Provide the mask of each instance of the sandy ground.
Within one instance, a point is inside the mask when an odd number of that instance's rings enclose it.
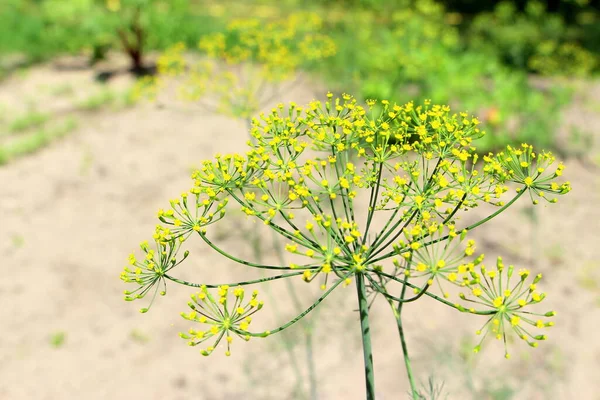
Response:
[[[78,131],[37,153],[0,168],[0,247],[2,275],[0,282],[0,400],[41,399],[307,399],[309,386],[304,326],[298,325],[285,337],[293,344],[292,358],[279,337],[234,342],[231,358],[217,352],[206,359],[177,336],[191,326],[177,314],[185,309],[191,289],[171,285],[167,296],[158,300],[147,315],[136,311],[147,303],[127,303],[122,300],[123,283],[118,279],[129,253],[152,234],[156,210],[190,186],[189,171],[202,160],[220,152],[243,152],[246,138],[243,123],[204,112],[169,101],[124,108],[75,113],[79,121]],[[479,229],[476,238],[489,260],[503,254],[505,262],[545,273],[546,306],[559,312],[548,341],[536,350],[514,343],[510,362],[503,359],[500,343],[488,343],[487,350],[474,357],[470,351],[476,340],[474,333],[483,321],[474,316],[460,315],[427,298],[406,308],[406,327],[415,370],[423,383],[431,374],[450,399],[600,399],[600,207],[600,176],[597,168],[569,159],[565,173],[575,189],[554,206],[539,205],[532,215],[525,203]],[[314,326],[313,358],[319,399],[364,399],[362,356],[354,286],[336,291],[308,321]],[[92,70],[57,71],[51,66],[42,66],[0,84],[0,102],[16,116],[25,97],[43,111],[67,113],[76,97],[102,88],[92,82]],[[392,317],[385,302],[378,302],[372,312],[378,399],[408,398],[401,351]],[[181,277],[208,283],[258,276],[195,243],[191,259],[181,266]],[[572,123],[596,131],[596,142],[600,142],[600,85],[591,83],[585,97],[565,115],[565,127]],[[265,296],[266,306],[256,324],[266,329],[295,314],[286,284],[276,282]],[[254,257],[248,233],[254,228],[235,216],[218,226],[218,244],[245,258]],[[303,85],[281,99],[303,103],[315,97],[309,85]],[[294,282],[302,303],[307,307],[317,295],[314,285]],[[269,235],[261,237],[264,261],[275,262]],[[117,91],[130,85],[129,77],[119,76],[109,83]],[[73,86],[72,95],[58,95],[58,87]],[[600,154],[597,147],[590,152],[592,159]],[[51,344],[62,333],[64,341]],[[466,215],[465,223],[477,216]]]

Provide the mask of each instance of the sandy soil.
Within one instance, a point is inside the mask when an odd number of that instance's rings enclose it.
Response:
[[[128,254],[152,234],[156,210],[190,186],[189,169],[218,152],[243,152],[246,132],[240,122],[205,113],[174,101],[76,114],[80,129],[59,142],[31,156],[0,167],[0,247],[2,275],[0,282],[0,400],[41,399],[282,399],[307,398],[309,386],[304,326],[298,325],[286,337],[293,345],[293,360],[280,337],[233,343],[232,357],[227,358],[219,352],[206,359],[177,336],[190,325],[177,314],[185,309],[190,289],[171,285],[167,296],[158,300],[147,315],[136,311],[147,303],[126,303],[121,299],[125,286],[118,278]],[[600,399],[600,207],[600,177],[597,168],[569,159],[565,173],[573,184],[573,192],[554,206],[539,205],[533,215],[525,203],[479,229],[476,237],[489,260],[503,254],[505,262],[545,273],[546,306],[559,312],[548,341],[535,350],[514,343],[510,362],[503,359],[500,343],[488,343],[487,350],[475,357],[470,353],[482,320],[459,314],[425,298],[406,309],[406,327],[416,373],[423,383],[431,374],[450,399]],[[313,353],[319,399],[364,399],[362,356],[354,287],[337,290],[309,320],[314,326]],[[93,70],[56,71],[52,66],[42,66],[0,84],[0,103],[17,114],[25,97],[47,112],[67,112],[77,97],[102,88],[92,82]],[[408,398],[401,351],[392,317],[384,302],[377,303],[372,314],[378,399]],[[210,283],[257,276],[195,243],[191,258],[181,268],[181,277]],[[565,114],[565,127],[572,123],[596,131],[596,142],[600,142],[600,84],[590,84],[585,97]],[[258,324],[267,329],[295,314],[286,284],[274,282]],[[243,257],[253,258],[253,251],[244,219],[235,217],[218,227],[219,244]],[[310,84],[301,86],[280,99],[304,103],[314,97]],[[302,303],[307,307],[317,295],[314,285],[295,282]],[[269,235],[261,238],[264,261],[275,262]],[[110,87],[118,91],[130,85],[130,78],[121,75],[110,82]],[[74,88],[74,94],[65,97],[52,90],[67,84]],[[295,389],[298,379],[294,364],[300,369],[301,394]],[[65,334],[63,343],[51,344],[61,332]],[[465,223],[477,217],[476,213],[465,217]],[[598,146],[589,154],[598,157]]]

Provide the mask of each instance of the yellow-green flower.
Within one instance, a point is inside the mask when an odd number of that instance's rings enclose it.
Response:
[[[477,335],[483,335],[479,344],[475,347],[474,351],[479,352],[484,339],[489,335],[504,342],[506,359],[510,357],[507,347],[507,334],[513,332],[532,347],[537,347],[539,341],[548,339],[545,334],[535,334],[531,332],[532,327],[538,329],[552,327],[554,323],[546,319],[553,316],[556,312],[536,313],[528,309],[544,300],[546,294],[537,292],[536,286],[542,278],[541,274],[536,275],[530,284],[526,284],[530,272],[526,270],[519,270],[517,283],[511,284],[511,279],[515,273],[512,265],[505,269],[502,259],[498,258],[496,269],[488,270],[482,263],[478,271],[474,269],[470,271],[472,279],[467,283],[476,299],[473,299],[463,293],[459,296],[464,300],[484,308],[478,313],[490,316],[482,328],[477,331]],[[471,312],[475,311],[471,308],[467,308]]]
[[[170,231],[158,225],[154,235],[155,248],[150,248],[149,242],[142,242],[140,246],[144,254],[143,259],[138,260],[134,254],[130,254],[128,266],[126,266],[121,274],[121,280],[127,283],[136,285],[137,289],[124,291],[126,301],[131,301],[144,298],[154,287],[153,297],[149,306],[140,310],[143,313],[147,312],[157,295],[155,294],[166,295],[166,274],[188,257],[190,251],[185,251],[183,257],[178,260],[177,255],[180,249],[181,241],[173,238]]]
[[[206,286],[202,286],[199,292],[191,296],[192,301],[187,304],[193,310],[188,313],[181,313],[182,317],[188,320],[204,324],[207,329],[197,330],[192,328],[186,333],[180,333],[181,337],[187,340],[190,346],[196,346],[210,339],[214,339],[213,344],[202,350],[201,354],[206,356],[212,353],[224,337],[227,348],[225,355],[230,356],[230,344],[234,335],[248,341],[251,337],[247,330],[252,320],[251,316],[263,307],[263,302],[257,299],[258,291],[252,292],[250,299],[244,303],[245,291],[242,287],[231,288],[226,285],[217,287],[217,298],[212,295]]]

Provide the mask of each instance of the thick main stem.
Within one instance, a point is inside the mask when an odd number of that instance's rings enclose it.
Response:
[[[356,280],[359,308],[360,318],[362,338],[366,385],[366,400],[375,400],[375,383],[374,376],[373,359],[370,334],[368,302],[366,292],[364,275],[361,273],[356,273]]]

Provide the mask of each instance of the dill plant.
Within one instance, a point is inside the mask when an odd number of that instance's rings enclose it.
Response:
[[[157,60],[157,76],[143,77],[136,86],[135,95],[153,98],[166,86],[169,80],[176,78],[181,82],[177,87],[179,98],[196,103],[207,111],[226,115],[248,121],[264,106],[299,83],[298,74],[301,70],[313,66],[336,53],[336,44],[330,37],[322,32],[323,21],[319,15],[311,12],[296,12],[278,20],[264,21],[254,18],[240,18],[230,21],[224,31],[204,36],[198,43],[198,48],[204,56],[200,61],[193,62],[186,58],[186,47],[184,43],[179,43],[166,50]]]
[[[159,210],[153,245],[142,243],[143,258],[132,255],[120,278],[136,288],[124,292],[128,301],[165,294],[168,281],[195,288],[187,311],[180,314],[194,326],[180,336],[192,346],[200,346],[202,355],[209,355],[221,346],[228,356],[234,339],[265,338],[289,328],[311,312],[336,289],[355,283],[360,315],[367,399],[375,399],[375,380],[369,320],[369,304],[378,296],[389,304],[397,327],[413,399],[419,396],[412,371],[402,318],[403,307],[427,295],[454,310],[479,316],[484,321],[477,333],[482,338],[473,350],[478,353],[486,337],[502,339],[508,359],[508,338],[514,334],[534,348],[547,337],[543,331],[552,326],[553,311],[538,310],[546,295],[537,288],[542,276],[504,263],[500,257],[490,266],[484,263],[484,254],[478,254],[469,232],[503,212],[521,198],[528,197],[536,205],[539,201],[556,202],[556,196],[570,191],[570,182],[559,182],[564,168],[550,152],[535,152],[528,143],[479,158],[473,142],[483,135],[477,119],[464,113],[453,114],[448,106],[434,105],[426,101],[422,105],[369,101],[365,107],[348,94],[336,99],[329,93],[325,102],[313,101],[303,108],[291,102],[253,119],[248,151],[244,154],[217,155],[193,173],[191,190],[170,201],[170,207]],[[211,225],[225,218],[232,207],[270,228],[286,241],[285,250],[295,256],[293,264],[267,265],[243,259],[218,246],[210,237]],[[250,326],[263,304],[256,291],[246,291],[246,286],[279,279],[297,279],[318,283],[323,293],[310,306],[288,322],[268,330],[253,330]],[[270,272],[271,276],[242,282],[220,283],[190,282],[177,278],[174,270],[190,253],[180,248],[192,237],[201,239],[211,249],[240,264]],[[465,227],[460,222],[460,213],[486,203],[496,209],[485,218]],[[459,291],[455,299],[449,292],[453,286]],[[360,207],[361,201],[368,201],[368,208]]]

